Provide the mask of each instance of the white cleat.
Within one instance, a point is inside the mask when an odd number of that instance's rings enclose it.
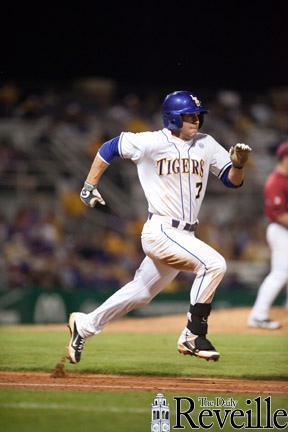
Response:
[[[76,324],[76,317],[77,313],[72,313],[69,318],[68,326],[70,333],[71,337],[67,348],[68,349],[68,353],[67,358],[71,361],[69,362],[75,364],[80,362],[81,358],[81,354],[84,347],[85,342],[85,338],[81,337],[79,333],[78,332]]]
[[[216,350],[209,340],[204,336],[198,336],[194,335],[189,332],[183,331],[178,341],[178,350],[180,354],[195,356],[204,359],[208,361],[210,360],[217,361],[220,357],[220,353],[216,351]]]
[[[279,322],[268,319],[261,320],[253,318],[250,318],[248,321],[248,326],[254,328],[260,328],[264,329],[275,330],[281,328],[281,324]]]

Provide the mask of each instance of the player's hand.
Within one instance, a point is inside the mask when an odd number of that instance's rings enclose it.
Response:
[[[252,150],[248,145],[241,143],[237,143],[237,144],[231,147],[229,151],[230,158],[232,163],[233,167],[238,168],[243,168],[247,161],[249,156],[249,154]]]
[[[87,182],[85,182],[80,194],[80,198],[81,200],[86,206],[95,207],[97,203],[100,203],[101,205],[105,205],[105,201],[103,199],[96,186],[91,184]]]

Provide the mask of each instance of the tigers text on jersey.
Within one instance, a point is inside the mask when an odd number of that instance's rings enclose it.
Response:
[[[137,166],[139,179],[148,203],[148,210],[153,213],[189,222],[196,221],[206,189],[209,171],[220,178],[227,167],[231,165],[231,161],[228,152],[213,138],[207,134],[199,133],[190,141],[185,141],[174,136],[169,129],[165,128],[159,131],[138,133],[123,132],[120,137],[118,145],[119,154],[124,159],[131,159]]]

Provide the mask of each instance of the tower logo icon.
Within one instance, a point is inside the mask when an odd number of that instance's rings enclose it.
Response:
[[[170,432],[170,412],[169,407],[163,394],[159,393],[158,393],[155,398],[151,406],[151,412],[152,416],[151,421],[151,432]]]

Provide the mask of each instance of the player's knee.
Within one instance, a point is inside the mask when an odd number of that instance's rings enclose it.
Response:
[[[217,272],[218,273],[224,276],[227,270],[227,266],[226,261],[223,256],[219,255],[219,256],[215,265],[215,269]]]

